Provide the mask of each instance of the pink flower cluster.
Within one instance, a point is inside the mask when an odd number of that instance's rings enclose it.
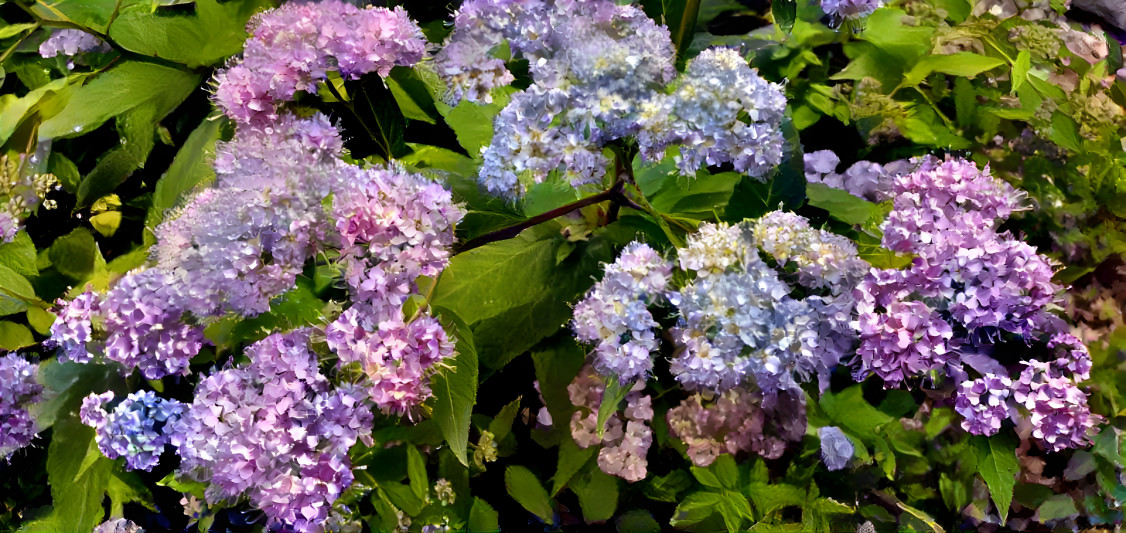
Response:
[[[272,335],[246,349],[251,362],[246,367],[221,370],[203,379],[196,387],[194,401],[173,428],[173,442],[183,459],[179,472],[191,479],[208,482],[207,501],[211,504],[248,495],[251,505],[265,512],[270,525],[288,524],[297,531],[321,531],[333,503],[353,481],[348,451],[359,439],[369,437],[373,418],[364,393],[346,388],[334,388],[319,371],[316,353],[310,350],[310,329]]]
[[[646,455],[653,440],[652,430],[648,424],[654,415],[651,405],[651,397],[636,390],[629,392],[626,397],[627,405],[623,413],[615,412],[607,419],[601,436],[599,436],[597,420],[606,384],[594,369],[588,365],[583,367],[568,388],[569,397],[576,409],[570,422],[572,438],[581,449],[601,444],[598,457],[599,468],[605,473],[623,478],[630,482],[640,481],[646,477],[648,464]]]
[[[278,118],[278,103],[291,100],[298,91],[316,93],[318,82],[325,79],[329,71],[337,71],[345,78],[355,79],[371,71],[385,77],[394,66],[411,66],[425,56],[426,42],[418,26],[400,6],[394,9],[371,7],[362,9],[340,0],[328,0],[318,3],[289,2],[274,10],[257,15],[247,27],[252,36],[246,41],[242,60],[217,73],[215,100],[228,116],[240,123],[265,128]]]
[[[787,392],[764,397],[761,392],[739,387],[731,389],[709,401],[698,393],[683,400],[679,406],[669,410],[666,416],[670,433],[688,446],[687,453],[694,464],[701,467],[709,466],[721,453],[753,452],[769,459],[780,457],[785,450],[787,442],[798,441],[805,432],[806,419],[804,402],[800,395]]]

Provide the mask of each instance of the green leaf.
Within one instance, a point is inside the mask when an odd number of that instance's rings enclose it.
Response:
[[[85,280],[94,272],[97,252],[97,244],[92,234],[84,228],[80,227],[54,241],[48,249],[48,255],[54,268],[60,273],[76,281]]]
[[[689,488],[693,485],[692,478],[685,470],[675,470],[664,476],[657,476],[649,478],[643,489],[645,496],[653,500],[674,503],[680,501],[679,494]]]
[[[40,87],[30,91],[22,97],[18,97],[14,94],[6,94],[0,95],[0,145],[6,143],[23,120],[44,100],[70,89],[70,84],[75,83],[85,78],[84,74],[69,77],[56,79]]]
[[[600,263],[612,260],[616,244],[600,233],[587,242],[581,243],[562,261],[557,260],[560,248],[570,245],[560,234],[561,226],[554,221],[528,229],[515,238],[489,244],[454,256],[439,280],[432,304],[452,310],[461,317],[472,317],[470,323],[482,363],[489,368],[500,368],[514,357],[530,349],[543,339],[557,332],[571,316],[571,306],[593,283],[592,277],[601,271]]]
[[[771,2],[771,12],[776,26],[785,33],[788,34],[792,31],[797,17],[797,4],[796,0],[775,0]]]
[[[751,484],[748,489],[751,499],[759,513],[766,515],[778,510],[793,506],[802,505],[806,502],[806,492],[798,487],[786,484],[772,484],[756,482]]]
[[[28,308],[28,303],[38,301],[35,295],[34,289],[28,280],[8,267],[0,265],[0,316],[23,312]]]
[[[26,317],[29,324],[36,332],[42,335],[49,335],[50,329],[56,318],[56,316],[48,311],[38,307],[32,306],[26,310]]]
[[[617,519],[617,529],[618,533],[660,533],[661,529],[660,525],[649,512],[641,509],[634,509],[624,513]]]
[[[855,196],[841,189],[833,188],[821,183],[809,183],[806,187],[806,193],[808,197],[808,203],[812,206],[827,210],[833,218],[849,224],[862,224],[883,211],[877,205]]]
[[[1021,49],[1016,59],[1013,64],[1011,74],[1011,94],[1015,94],[1020,88],[1026,80],[1031,67],[1031,55],[1029,50],[1025,49]]]
[[[343,127],[352,135],[345,143],[353,158],[360,159],[374,154],[385,159],[397,158],[409,153],[409,148],[404,141],[405,119],[398,107],[390,90],[385,84],[382,78],[376,74],[369,74],[356,81],[346,81],[345,85],[353,101],[334,105],[346,108],[338,113]]]
[[[32,11],[42,20],[49,21],[67,22],[78,26],[92,29],[100,33],[104,33],[120,0],[56,0],[51,2],[39,1],[31,4]]]
[[[393,68],[390,75],[385,80],[403,115],[408,119],[420,121],[435,125],[440,115],[435,105],[435,97],[441,95],[446,89],[445,85],[433,70],[417,67],[413,68],[399,67]]]
[[[948,55],[929,55],[923,58],[917,63],[905,74],[904,85],[909,86],[917,85],[933,72],[968,78],[972,78],[983,72],[996,68],[1005,64],[1004,60],[968,52],[959,52]]]
[[[1069,494],[1058,494],[1049,498],[1040,505],[1037,509],[1037,521],[1042,522],[1064,518],[1073,517],[1079,513],[1075,505],[1074,499]]]
[[[18,24],[8,24],[0,28],[0,39],[6,39],[17,35],[29,29],[35,28],[39,25],[35,23],[22,23]]]
[[[82,424],[75,418],[66,418],[55,425],[48,450],[47,469],[52,498],[52,511],[42,519],[24,525],[21,531],[81,531],[92,530],[104,517],[102,502],[110,481],[113,462],[101,456],[94,442],[94,430]]]
[[[715,517],[723,503],[723,498],[719,493],[704,491],[700,491],[688,495],[676,508],[670,523],[674,528],[704,531],[715,531],[713,515]]]
[[[1063,113],[1056,111],[1052,116],[1050,139],[1058,145],[1069,150],[1076,152],[1083,152],[1082,140],[1078,131],[1078,125],[1075,120]]]
[[[436,107],[445,117],[445,121],[455,133],[460,144],[470,156],[475,158],[479,156],[482,148],[490,143],[493,135],[493,118],[508,104],[509,96],[515,89],[507,87],[493,92],[493,103],[481,105],[470,102],[464,99],[453,108],[441,102],[436,102]]]
[[[216,64],[227,57],[241,52],[246,35],[246,23],[255,13],[271,7],[271,2],[264,0],[243,0],[232,2],[220,2],[216,0],[194,0],[194,13],[189,15],[162,9],[154,9],[143,2],[123,9],[109,27],[109,37],[121,47],[139,54],[156,57],[186,65],[193,68]]]
[[[882,439],[876,433],[877,428],[892,421],[893,418],[875,408],[863,398],[863,392],[860,384],[856,384],[836,393],[827,392],[823,394],[819,403],[824,412],[835,422],[843,426],[866,442],[873,443]]]
[[[489,427],[489,431],[494,434],[494,438],[498,442],[502,440],[510,434],[512,425],[519,411],[522,397],[518,397],[517,399],[505,405],[491,421]]]
[[[41,431],[50,428],[58,420],[66,417],[68,413],[77,413],[83,399],[92,392],[100,393],[109,390],[119,390],[124,380],[115,369],[107,365],[83,364],[68,362],[60,362],[55,357],[41,362],[38,371],[38,381],[45,386],[44,401],[34,405],[31,411]]]
[[[570,438],[565,438],[560,444],[556,471],[553,477],[553,485],[551,495],[555,496],[566,486],[573,476],[585,466],[597,452],[598,448],[594,446],[581,448]]]
[[[975,454],[977,459],[979,472],[986,483],[1000,516],[1002,525],[1006,522],[1016,483],[1016,476],[1020,470],[1015,451],[1016,447],[1012,437],[1006,433],[1001,433],[988,438],[979,436],[972,439]]]
[[[426,462],[422,455],[414,445],[406,445],[407,451],[407,467],[409,483],[412,493],[420,500],[425,500],[429,492],[429,483],[426,470]]]
[[[619,492],[617,478],[604,473],[598,468],[590,468],[586,473],[578,477],[569,485],[578,497],[584,520],[589,524],[604,521],[612,517],[618,506]]]
[[[470,329],[454,312],[435,307],[435,311],[446,321],[452,321],[456,326],[451,332],[456,338],[456,347],[457,353],[448,368],[432,377],[432,389],[435,399],[434,404],[433,417],[454,454],[463,465],[468,466],[467,449],[472,410],[475,404],[478,385],[478,358]]]
[[[24,325],[5,320],[0,322],[0,349],[12,351],[37,344],[30,330]]]
[[[701,0],[661,0],[664,23],[669,29],[672,42],[677,53],[677,67],[680,68],[684,65],[686,60],[685,53],[692,43],[697,19],[699,12]]]
[[[481,533],[499,531],[498,514],[488,503],[481,499],[475,497],[469,514],[468,523],[468,528],[471,533]]]
[[[110,517],[124,517],[124,504],[135,502],[151,510],[156,510],[152,494],[139,475],[134,472],[129,472],[114,470],[109,480],[106,491],[111,501]]]
[[[509,495],[528,511],[540,518],[544,522],[550,524],[554,522],[553,518],[554,512],[548,494],[534,474],[524,466],[512,465],[505,470],[505,486]]]
[[[96,129],[109,119],[132,109],[147,105],[151,106],[152,119],[157,122],[180,104],[200,83],[200,75],[182,70],[145,62],[126,60],[99,74],[86,84],[74,91],[65,107],[57,114],[43,122],[39,129],[39,138],[58,138],[76,136]]]
[[[143,167],[154,145],[154,139],[157,109],[152,103],[142,105],[126,111],[117,117],[116,123],[122,144],[104,154],[94,168],[80,183],[77,194],[78,198],[77,203],[78,207],[84,207],[112,191],[129,178],[133,171]]]
[[[36,267],[36,251],[35,246],[27,232],[22,230],[15,235],[12,242],[0,244],[0,265],[7,267],[14,272],[23,276],[33,277],[40,273]]]
[[[210,162],[210,157],[213,153],[215,143],[224,124],[224,120],[204,120],[188,137],[165,173],[158,181],[153,193],[152,202],[145,219],[146,228],[154,228],[163,222],[166,212],[183,203],[188,195],[197,187],[213,180],[215,174]],[[151,238],[150,234],[146,233],[146,238]]]
[[[597,420],[596,424],[598,435],[601,437],[605,429],[605,424],[611,415],[617,412],[621,403],[632,389],[632,383],[623,385],[616,377],[612,376],[607,380],[597,415]]]

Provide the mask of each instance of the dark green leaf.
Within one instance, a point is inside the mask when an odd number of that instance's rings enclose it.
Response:
[[[52,511],[44,518],[24,525],[21,531],[81,531],[92,530],[103,518],[102,500],[110,483],[113,462],[101,456],[94,442],[94,430],[82,424],[75,418],[67,418],[55,424],[48,452],[47,469],[52,498]]]
[[[651,499],[659,501],[675,503],[680,501],[678,495],[693,485],[692,478],[685,470],[675,470],[664,476],[657,476],[649,478],[643,489],[644,494]]]
[[[354,158],[360,159],[374,154],[385,159],[397,158],[409,153],[409,148],[404,141],[405,119],[398,107],[390,90],[385,84],[382,78],[376,74],[369,74],[354,82],[346,82],[347,92],[352,98],[351,102],[334,104],[342,125],[350,134],[345,143]]]
[[[713,517],[719,517],[718,512],[723,504],[723,498],[719,493],[705,491],[701,491],[690,494],[678,504],[670,523],[674,528],[704,531],[716,531],[715,525],[723,525],[722,518],[718,521]]]
[[[137,503],[151,510],[156,511],[151,492],[137,473],[115,470],[109,480],[106,491],[111,501],[110,516],[124,516],[124,505],[128,503]]]
[[[577,477],[570,483],[570,487],[578,496],[584,519],[587,523],[603,522],[612,517],[617,508],[619,494],[617,478],[604,473],[598,468],[591,468],[585,473]]]
[[[117,127],[122,143],[103,155],[94,168],[80,183],[77,194],[78,198],[77,203],[78,207],[84,207],[112,191],[127,179],[137,169],[143,167],[146,160],[154,145],[155,124],[157,111],[153,104],[145,104],[126,111],[117,117]]]
[[[610,377],[607,381],[597,415],[597,420],[596,425],[599,437],[602,435],[605,429],[605,423],[609,420],[610,416],[617,412],[621,403],[632,389],[632,383],[623,385],[616,377]]]
[[[505,405],[489,424],[489,431],[494,434],[495,440],[499,442],[509,435],[511,431],[512,425],[520,409],[521,397]]]
[[[404,117],[428,123],[435,124],[440,116],[435,105],[435,98],[441,96],[446,87],[437,74],[431,70],[419,67],[412,68],[400,67],[395,67],[386,81]]]
[[[797,16],[797,4],[796,0],[772,0],[771,5],[771,11],[775,25],[785,33],[789,34],[793,29]]]
[[[1050,136],[1051,140],[1060,146],[1076,152],[1083,152],[1082,140],[1079,135],[1078,126],[1075,120],[1061,112],[1055,112],[1052,116],[1052,124]]]
[[[535,372],[545,404],[553,421],[569,420],[572,407],[567,388],[585,362],[585,352],[568,333],[556,336],[561,340],[531,353],[535,367]]]
[[[407,444],[407,466],[409,485],[412,492],[419,500],[425,500],[429,492],[429,483],[426,470],[426,462],[422,455],[414,445]]]
[[[979,436],[973,438],[973,447],[978,463],[979,472],[989,488],[990,494],[996,506],[1001,518],[1002,525],[1006,522],[1016,483],[1016,476],[1020,470],[1015,451],[1016,447],[1012,437],[1006,433],[1001,433],[988,438]]]
[[[882,212],[877,205],[852,195],[841,189],[833,188],[821,183],[809,183],[806,187],[806,192],[810,205],[826,210],[833,218],[849,224],[861,224],[878,215]]]
[[[639,509],[635,509],[624,513],[617,519],[617,529],[618,533],[660,533],[661,527],[649,512]]]
[[[154,228],[162,222],[167,211],[181,204],[195,188],[212,180],[215,174],[209,160],[223,125],[224,120],[204,120],[188,137],[166,172],[157,183],[153,193],[152,204],[146,216],[145,225],[149,228]]]
[[[432,378],[432,389],[435,399],[434,403],[433,418],[437,423],[451,450],[462,464],[468,466],[467,449],[472,409],[475,404],[478,384],[478,359],[471,330],[454,312],[434,307],[443,319],[455,323],[456,327],[452,332],[457,340],[456,348],[457,354],[450,364],[451,368],[444,370]]]
[[[562,488],[566,486],[573,476],[583,468],[597,452],[598,448],[594,446],[583,448],[579,448],[570,437],[560,442],[557,468],[553,478],[552,496],[557,495]]]
[[[509,495],[528,511],[535,515],[544,522],[549,524],[553,523],[554,512],[549,496],[534,474],[524,466],[512,465],[505,470],[505,486]]]

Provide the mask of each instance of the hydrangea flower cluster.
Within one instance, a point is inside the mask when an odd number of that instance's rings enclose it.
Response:
[[[733,163],[736,169],[760,177],[781,160],[780,123],[785,102],[779,89],[758,77],[737,53],[727,50],[707,50],[694,60],[668,95],[665,89],[675,76],[675,52],[667,29],[654,23],[638,7],[617,5],[609,0],[575,2],[546,0],[466,1],[455,17],[455,29],[434,61],[438,72],[452,88],[452,100],[491,101],[490,90],[514,81],[503,60],[492,52],[503,44],[529,61],[533,84],[515,95],[495,119],[495,133],[491,144],[483,149],[479,182],[490,193],[512,197],[521,195],[529,184],[541,182],[556,170],[575,187],[602,180],[608,163],[601,150],[606,144],[624,137],[636,136],[647,159],[660,160],[669,145],[682,144],[680,171],[691,176],[703,164]]]
[[[961,344],[993,336],[1002,331],[1028,337],[1055,330],[1057,320],[1046,312],[1047,306],[1056,302],[1059,289],[1051,280],[1053,273],[1050,263],[1033,248],[1010,234],[996,231],[1000,221],[1019,208],[1022,198],[1012,187],[978,170],[974,163],[957,160],[943,163],[926,159],[917,171],[895,178],[893,209],[884,228],[883,245],[894,251],[915,254],[908,269],[873,271],[857,290],[859,316],[856,324],[861,336],[859,378],[872,372],[892,383],[958,361],[955,352]]]
[[[174,427],[173,440],[182,458],[180,474],[209,484],[205,498],[209,504],[248,495],[251,505],[265,512],[270,525],[286,523],[298,531],[319,531],[336,499],[353,481],[348,452],[358,439],[369,437],[373,418],[363,391],[332,387],[318,369],[317,355],[310,348],[310,329],[303,329],[284,334],[273,334],[246,349],[251,362],[246,367],[221,370],[199,381],[193,402]]]
[[[114,399],[114,393],[92,394],[84,399],[80,411],[81,422],[96,429],[95,440],[102,454],[111,459],[125,457],[127,470],[141,469],[149,471],[159,463],[160,455],[173,440],[169,431],[186,409],[182,403],[157,397],[152,391],[139,391],[129,395],[108,414],[103,408],[104,404]]]
[[[648,464],[646,456],[653,439],[652,430],[648,424],[654,415],[650,396],[642,394],[643,382],[639,381],[632,391],[626,395],[627,406],[623,413],[614,412],[606,421],[600,438],[598,430],[598,414],[605,389],[605,382],[590,365],[585,365],[568,387],[569,398],[576,409],[570,422],[571,434],[576,444],[581,448],[602,444],[598,457],[599,468],[605,473],[623,478],[630,482],[640,481],[646,477]]]
[[[401,307],[409,295],[418,292],[416,281],[420,276],[436,277],[446,265],[454,238],[453,229],[465,212],[452,202],[451,194],[439,185],[401,169],[393,168],[388,170],[369,170],[351,179],[333,199],[333,212],[341,242],[341,260],[354,304],[325,329],[329,347],[338,354],[341,367],[356,363],[368,378],[369,394],[374,403],[384,411],[400,415],[407,414],[430,396],[429,377],[443,360],[453,355],[454,344],[433,316],[404,317]]]
[[[855,196],[874,202],[881,202],[888,199],[888,193],[892,188],[892,182],[898,175],[910,172],[914,165],[911,160],[901,159],[883,165],[869,161],[857,161],[842,173],[836,172],[841,160],[832,150],[822,150],[804,154],[805,175],[809,183],[821,183],[830,187],[844,190]]]
[[[52,58],[58,55],[73,56],[85,52],[109,52],[111,49],[108,44],[96,36],[76,29],[57,29],[52,32],[50,37],[40,44],[38,51],[42,58]]]
[[[1009,406],[1013,383],[1009,377],[987,374],[979,379],[965,381],[960,384],[955,398],[955,410],[964,417],[961,426],[970,433],[980,435],[993,435],[1000,430],[1002,422],[1009,417],[1010,406]]]
[[[603,376],[615,376],[623,384],[647,378],[653,366],[651,354],[660,348],[654,330],[658,325],[647,307],[661,301],[673,267],[646,244],[632,243],[622,252],[614,263],[606,266],[603,278],[593,286],[586,298],[575,305],[573,326],[577,339],[594,344],[593,366]]]
[[[782,161],[783,143],[781,127],[786,101],[779,87],[763,79],[747,65],[746,60],[734,50],[716,48],[703,51],[691,61],[669,95],[658,94],[645,104],[640,123],[644,132],[638,136],[643,154],[652,160],[661,160],[668,145],[681,145],[677,165],[682,175],[693,176],[701,166],[731,162],[735,170],[763,180]]]
[[[777,459],[786,449],[786,443],[803,438],[805,421],[805,405],[801,402],[786,402],[796,408],[785,413],[785,417],[793,417],[794,423],[786,425],[777,424],[777,409],[771,412],[762,405],[762,393],[742,388],[734,388],[724,392],[710,402],[698,393],[687,398],[665,415],[669,424],[669,432],[688,445],[688,458],[699,467],[707,467],[722,453],[754,452],[768,459]],[[803,430],[795,435],[792,429],[800,426]],[[793,398],[790,394],[782,393],[783,397]]]
[[[228,116],[240,123],[258,127],[267,127],[278,119],[278,103],[291,100],[298,91],[316,93],[318,82],[325,79],[329,71],[338,71],[344,78],[357,79],[364,74],[376,72],[385,77],[394,66],[410,66],[421,60],[425,54],[426,42],[418,26],[400,6],[394,9],[371,7],[362,9],[340,0],[328,0],[320,3],[287,3],[276,9],[258,15],[247,25],[251,37],[246,41],[243,58],[216,74],[215,102]]]
[[[1032,427],[1032,435],[1051,451],[1089,446],[1092,431],[1102,418],[1091,413],[1087,400],[1087,394],[1077,387],[1073,378],[1060,371],[1051,363],[1036,361],[1024,361],[1025,367],[1014,387],[1013,395],[1014,401],[1028,412],[1028,420]]]
[[[36,380],[37,367],[13,352],[0,358],[0,381],[3,385],[0,389],[0,457],[8,460],[15,451],[28,445],[37,434],[37,424],[28,410],[29,406],[40,401],[42,397],[43,388]]]

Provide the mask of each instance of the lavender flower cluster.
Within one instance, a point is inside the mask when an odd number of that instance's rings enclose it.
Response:
[[[240,123],[257,127],[267,127],[278,120],[278,103],[292,100],[298,91],[317,93],[317,83],[325,79],[329,71],[337,71],[345,78],[355,79],[373,71],[385,77],[394,66],[410,66],[421,60],[425,54],[426,42],[418,26],[400,6],[394,9],[371,7],[362,9],[340,0],[329,0],[318,3],[287,3],[276,9],[258,15],[247,25],[251,36],[246,42],[243,58],[216,74],[215,102],[230,117]]]
[[[249,347],[246,352],[251,361],[246,367],[221,370],[199,381],[193,401],[171,432],[181,457],[180,475],[208,483],[206,498],[209,504],[248,495],[251,504],[265,513],[270,525],[287,524],[297,531],[320,531],[334,502],[353,481],[348,451],[358,440],[370,436],[372,417],[364,392],[345,387],[334,388],[319,371],[316,353],[310,350],[310,329],[303,329],[284,334],[274,334]]]
[[[35,379],[38,367],[16,354],[10,353],[0,358],[0,381],[3,385],[0,389],[0,457],[8,460],[15,451],[28,445],[37,434],[37,425],[27,408],[41,400],[43,388]]]
[[[892,189],[892,181],[899,175],[909,173],[913,168],[912,160],[900,159],[883,165],[869,161],[858,161],[854,163],[842,173],[836,172],[841,160],[832,150],[821,150],[804,154],[805,175],[809,183],[821,183],[830,187],[844,190],[855,196],[874,202],[880,202],[890,199],[888,195]]]
[[[775,396],[771,402],[764,402],[761,392],[739,387],[727,390],[710,401],[698,393],[690,396],[668,411],[666,416],[670,433],[687,445],[687,454],[694,464],[701,467],[709,466],[721,453],[753,452],[770,459],[781,457],[787,442],[800,440],[805,431],[805,406],[796,395],[785,393]]]
[[[149,471],[159,463],[160,456],[173,437],[165,428],[172,428],[186,409],[182,403],[157,397],[152,391],[135,392],[129,395],[108,414],[103,408],[104,404],[114,399],[113,391],[100,394],[92,394],[84,399],[80,411],[80,418],[83,423],[94,428],[96,432],[95,441],[103,455],[111,459],[125,457],[127,470],[141,469]]]
[[[597,420],[605,388],[605,380],[589,365],[585,365],[568,387],[569,398],[576,409],[570,422],[571,436],[581,449],[601,444],[598,456],[598,465],[603,472],[623,478],[630,482],[640,481],[646,477],[648,464],[646,455],[653,441],[653,432],[648,424],[654,416],[651,397],[640,392],[641,386],[637,387],[626,395],[627,407],[620,413],[616,411],[608,417],[600,437]]]
[[[857,19],[866,17],[870,15],[877,9],[883,5],[883,0],[821,0],[821,8],[828,15],[838,20],[847,19]]]
[[[109,45],[96,36],[77,29],[57,29],[52,32],[50,36],[40,44],[38,51],[42,58],[52,58],[61,55],[70,57],[86,52],[109,52],[111,49]]]
[[[639,8],[603,0],[577,2],[542,0],[470,0],[456,13],[454,30],[435,59],[436,70],[452,88],[451,99],[490,102],[492,90],[514,81],[502,58],[491,53],[502,45],[529,61],[533,84],[515,95],[496,118],[493,142],[483,149],[479,181],[489,193],[514,197],[522,195],[526,187],[558,172],[575,187],[602,180],[609,162],[602,154],[603,146],[622,137],[635,136],[647,158],[660,161],[670,145],[682,145],[679,169],[690,176],[703,164],[733,163],[737,170],[760,177],[781,160],[780,124],[785,101],[778,87],[761,79],[735,51],[718,49],[705,51],[690,63],[684,76],[669,88],[675,77],[675,52],[667,29],[654,23]]]

